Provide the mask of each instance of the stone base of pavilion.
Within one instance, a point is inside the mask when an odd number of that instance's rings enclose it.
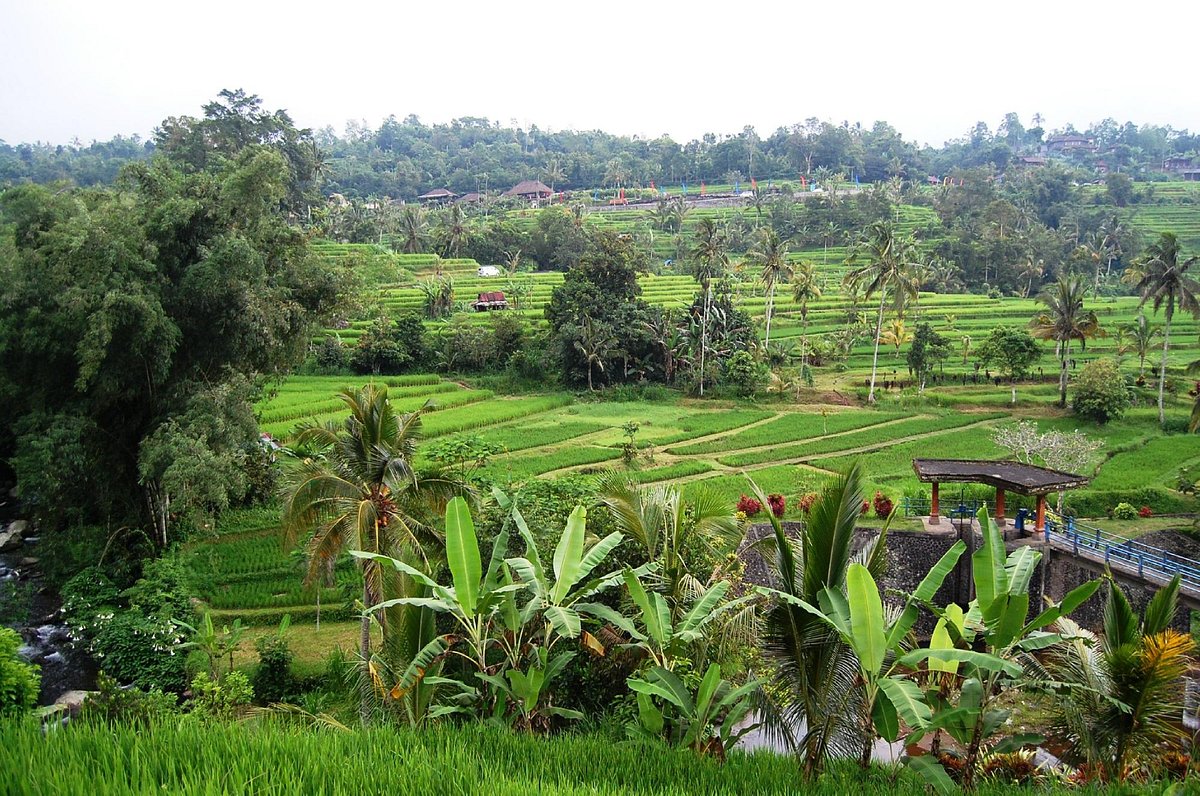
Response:
[[[922,523],[924,532],[934,535],[957,536],[964,527],[968,524],[968,520],[956,518],[923,516],[918,518]],[[1010,519],[999,519],[997,523],[1005,541],[1010,541],[1020,538],[1022,534]],[[977,534],[981,534],[981,529],[977,519],[971,517],[969,524],[971,531]],[[1026,536],[1034,536],[1033,524],[1029,524],[1026,528]]]

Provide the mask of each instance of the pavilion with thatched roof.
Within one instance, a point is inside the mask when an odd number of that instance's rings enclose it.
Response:
[[[430,191],[417,197],[417,200],[428,203],[443,203],[451,201],[459,195],[445,188],[438,188]]]
[[[550,198],[553,192],[550,188],[543,183],[537,180],[524,180],[508,190],[504,192],[503,196],[508,197],[514,197],[529,200],[537,200]]]
[[[1009,491],[1028,496],[1036,496],[1036,532],[1043,532],[1045,528],[1045,494],[1072,488],[1085,487],[1090,481],[1084,476],[1012,461],[939,459],[919,459],[913,459],[913,467],[919,481],[931,484],[930,524],[936,524],[940,521],[939,483],[975,483],[993,486],[996,490],[995,517],[997,524],[1004,526],[1005,492]]]

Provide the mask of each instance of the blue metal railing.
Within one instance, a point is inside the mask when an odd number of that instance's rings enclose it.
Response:
[[[1121,537],[1096,527],[1078,523],[1072,518],[1064,518],[1048,513],[1045,525],[1045,540],[1068,544],[1075,555],[1102,559],[1106,563],[1119,563],[1137,571],[1140,578],[1148,574],[1169,578],[1180,575],[1183,585],[1194,590],[1200,590],[1200,562],[1132,539]]]

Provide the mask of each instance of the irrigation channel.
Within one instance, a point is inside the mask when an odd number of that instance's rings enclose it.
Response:
[[[50,705],[74,691],[89,690],[95,688],[96,668],[87,652],[74,649],[68,629],[63,621],[57,596],[47,591],[38,565],[39,549],[37,536],[22,536],[19,544],[0,555],[0,615],[13,624],[24,640],[18,654],[40,667],[41,681],[39,705]],[[0,532],[19,522],[19,505],[9,490],[9,485],[3,483],[0,501]]]

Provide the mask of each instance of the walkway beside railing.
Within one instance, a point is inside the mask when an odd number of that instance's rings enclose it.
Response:
[[[1132,539],[1128,539],[1096,527],[1077,522],[1072,518],[1062,518],[1048,512],[1045,529],[1045,539],[1059,549],[1067,550],[1076,556],[1098,561],[1134,572],[1140,577],[1156,580],[1169,580],[1178,574],[1185,589],[1200,594],[1200,562]]]

